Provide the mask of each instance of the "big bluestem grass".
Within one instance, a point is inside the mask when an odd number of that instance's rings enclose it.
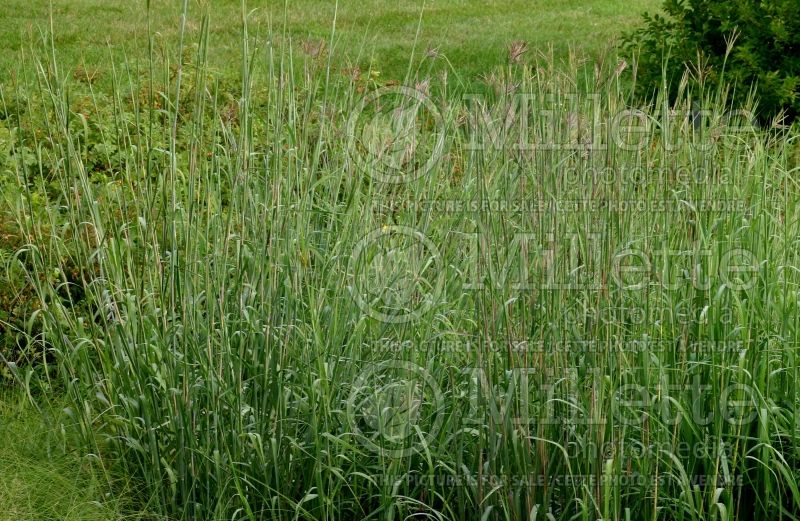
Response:
[[[25,138],[46,169],[17,160],[12,171],[24,195],[9,208],[27,244],[15,258],[40,297],[42,332],[29,339],[49,352],[53,366],[36,373],[53,392],[65,393],[86,451],[108,460],[140,484],[162,513],[185,519],[582,519],[696,519],[797,518],[800,513],[797,404],[798,218],[796,173],[789,160],[794,137],[749,125],[748,108],[733,112],[725,91],[705,92],[683,82],[674,105],[661,95],[648,107],[632,107],[630,76],[614,63],[587,67],[578,55],[558,64],[547,53],[493,73],[483,94],[460,93],[443,77],[425,79],[423,69],[410,66],[406,87],[388,87],[342,74],[322,51],[301,57],[277,29],[242,36],[241,74],[235,91],[208,71],[209,23],[204,19],[200,41],[143,64],[117,59],[111,93],[89,93],[94,104],[111,106],[100,126],[113,175],[102,178],[87,165],[86,116],[73,110],[72,85],[57,68],[57,50],[32,55],[35,80],[17,87],[39,103],[19,119],[39,117],[41,131]],[[32,199],[44,197],[46,210],[33,219]],[[33,190],[43,178],[52,188],[43,195]]]

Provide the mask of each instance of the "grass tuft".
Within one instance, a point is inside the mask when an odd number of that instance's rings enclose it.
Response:
[[[112,87],[105,94],[56,66],[57,48],[31,53],[32,80],[3,95],[27,102],[31,110],[19,114],[10,211],[17,236],[26,238],[10,265],[21,272],[41,303],[38,330],[21,334],[48,354],[49,366],[30,375],[30,386],[65,395],[70,429],[85,451],[137,484],[157,514],[184,519],[616,519],[797,518],[800,512],[798,484],[798,214],[794,130],[761,129],[751,124],[752,105],[732,110],[727,91],[700,91],[685,80],[674,97],[663,94],[649,108],[632,105],[633,72],[614,60],[591,61],[576,51],[563,60],[513,44],[508,64],[494,69],[473,93],[411,61],[403,84],[381,80],[372,70],[346,75],[334,73],[335,29],[326,44],[308,43],[299,58],[285,29],[254,36],[243,2],[240,71],[233,85],[212,72],[208,59],[214,43],[208,15],[198,24],[196,41],[182,29],[177,47],[160,53],[153,34],[146,62],[127,56],[107,73]]]

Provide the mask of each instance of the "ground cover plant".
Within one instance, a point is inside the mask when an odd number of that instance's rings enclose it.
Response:
[[[155,514],[176,519],[726,519],[796,518],[799,514],[797,384],[798,230],[796,133],[754,125],[752,105],[733,105],[724,86],[707,91],[684,80],[646,106],[636,106],[631,67],[617,58],[593,61],[576,51],[560,59],[512,40],[478,92],[470,92],[433,68],[438,56],[422,47],[399,83],[366,69],[343,67],[319,44],[292,49],[287,33],[249,30],[249,10],[241,4],[238,79],[216,73],[208,61],[215,41],[208,18],[201,18],[196,41],[179,29],[176,47],[157,54],[153,35],[147,60],[114,55],[102,92],[59,66],[57,47],[47,35],[18,82],[3,86],[4,126],[13,134],[4,165],[6,233],[15,246],[4,263],[36,310],[14,336],[43,356],[35,368],[7,362],[6,372],[37,401],[66,400],[63,423],[88,455],[127,478]]]

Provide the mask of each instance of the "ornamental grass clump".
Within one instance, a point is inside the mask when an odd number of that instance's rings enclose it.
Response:
[[[559,64],[549,55],[520,54],[492,77],[509,88],[466,93],[412,65],[403,86],[338,71],[331,42],[304,54],[270,32],[255,38],[243,22],[240,74],[235,86],[214,76],[205,63],[214,42],[207,17],[190,57],[185,40],[161,59],[111,68],[110,111],[100,113],[107,177],[94,174],[87,161],[86,134],[75,130],[74,78],[58,68],[56,48],[34,54],[23,66],[36,68],[27,85],[42,103],[18,118],[39,118],[41,131],[19,139],[47,165],[48,188],[39,190],[44,169],[16,160],[10,171],[21,196],[7,208],[24,243],[11,261],[38,295],[42,331],[27,340],[52,356],[51,370],[16,373],[27,386],[65,395],[83,448],[138,483],[153,509],[179,519],[544,519],[688,519],[795,518],[798,514],[798,216],[796,170],[789,166],[792,135],[774,135],[753,126],[748,105],[731,107],[725,90],[701,91],[685,82],[647,106],[634,106],[625,67],[609,61],[588,69],[579,55]],[[702,106],[700,126],[686,116]],[[46,198],[33,220],[32,200]]]

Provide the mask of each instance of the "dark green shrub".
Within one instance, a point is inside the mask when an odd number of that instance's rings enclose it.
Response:
[[[644,15],[644,26],[625,36],[623,45],[626,52],[638,60],[637,93],[649,97],[665,80],[672,93],[688,66],[694,80],[712,89],[723,83],[734,86],[732,98],[733,103],[743,103],[752,86],[757,85],[758,115],[763,122],[783,112],[792,121],[800,112],[800,0],[665,0],[663,6],[664,14]]]

